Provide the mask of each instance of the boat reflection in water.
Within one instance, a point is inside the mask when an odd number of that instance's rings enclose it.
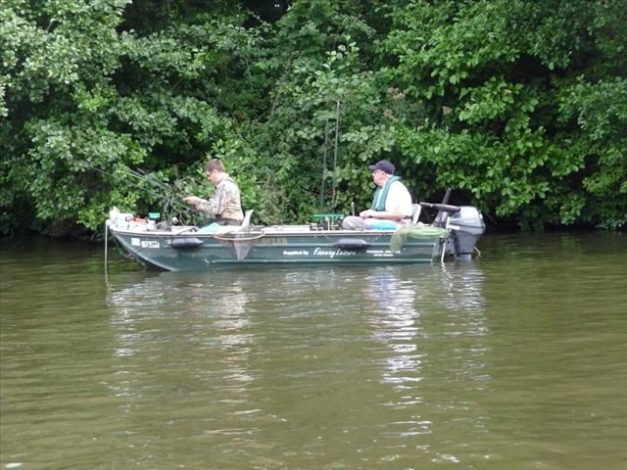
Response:
[[[114,354],[119,357],[117,393],[124,395],[150,395],[163,388],[181,388],[181,393],[188,391],[187,396],[195,395],[196,391],[220,381],[224,395],[215,399],[229,401],[246,392],[248,386],[254,379],[247,366],[255,336],[249,331],[250,319],[247,308],[248,298],[244,279],[233,278],[229,282],[215,286],[206,277],[164,273],[133,273],[129,275],[117,276],[109,285],[108,302],[113,312],[111,320],[116,345]]]
[[[451,415],[470,422],[463,426],[480,430],[485,417],[475,395],[490,385],[490,378],[485,372],[488,328],[485,317],[481,269],[472,263],[433,266],[332,267],[228,270],[218,273],[135,273],[115,276],[108,293],[117,359],[114,392],[123,397],[131,415],[135,400],[158,402],[160,418],[178,435],[210,435],[216,452],[230,453],[235,441],[242,453],[275,455],[277,431],[288,440],[311,443],[310,452],[318,448],[317,435],[325,429],[328,436],[341,432],[341,436],[369,434],[391,459],[399,443],[416,448],[430,445],[421,438],[453,426]],[[454,460],[454,454],[429,448],[433,461]],[[171,424],[166,417],[182,415]]]
[[[490,377],[485,373],[488,327],[485,315],[485,302],[482,292],[483,274],[475,264],[464,263],[421,270],[420,274],[411,276],[403,270],[381,270],[367,277],[367,297],[378,306],[370,318],[373,338],[386,346],[387,352],[380,360],[382,383],[391,385],[396,392],[386,405],[396,424],[387,428],[387,435],[391,440],[395,439],[434,433],[435,422],[440,429],[458,410],[460,419],[471,420],[470,427],[482,430],[485,419],[474,397],[489,385]],[[433,462],[455,462],[454,454],[441,454],[435,453]]]

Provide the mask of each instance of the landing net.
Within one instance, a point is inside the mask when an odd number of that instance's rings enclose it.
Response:
[[[437,227],[414,224],[408,224],[402,226],[393,233],[390,240],[390,249],[393,251],[399,251],[409,238],[419,240],[433,240],[433,239],[445,236],[449,233],[448,229]]]

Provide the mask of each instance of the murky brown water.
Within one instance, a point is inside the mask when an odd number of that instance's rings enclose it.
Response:
[[[3,244],[0,254],[0,406],[0,467],[29,469],[282,468],[417,468],[624,469],[627,463],[627,240],[618,234],[546,234],[537,236],[485,236],[481,241],[482,259],[469,264],[439,266],[331,267],[220,271],[211,273],[147,273],[110,252],[108,276],[103,273],[101,246],[25,241]]]

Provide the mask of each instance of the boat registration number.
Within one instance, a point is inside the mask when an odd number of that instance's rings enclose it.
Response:
[[[131,245],[136,246],[143,248],[160,248],[160,244],[159,241],[155,240],[141,240],[138,238],[133,237],[132,239],[131,237]]]

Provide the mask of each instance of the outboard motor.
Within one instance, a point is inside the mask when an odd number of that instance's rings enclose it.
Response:
[[[433,225],[439,227],[451,229],[452,239],[448,239],[445,249],[446,254],[454,254],[457,260],[470,261],[475,248],[476,243],[485,230],[485,224],[481,212],[475,206],[458,206],[447,204],[452,190],[448,188],[441,204],[420,202],[420,206],[439,210],[434,220]]]
[[[447,222],[447,226],[452,232],[454,240],[455,249],[455,253],[458,259],[465,261],[469,261],[471,259],[476,243],[485,230],[485,224],[481,213],[475,206],[460,206],[458,211],[449,215]]]

